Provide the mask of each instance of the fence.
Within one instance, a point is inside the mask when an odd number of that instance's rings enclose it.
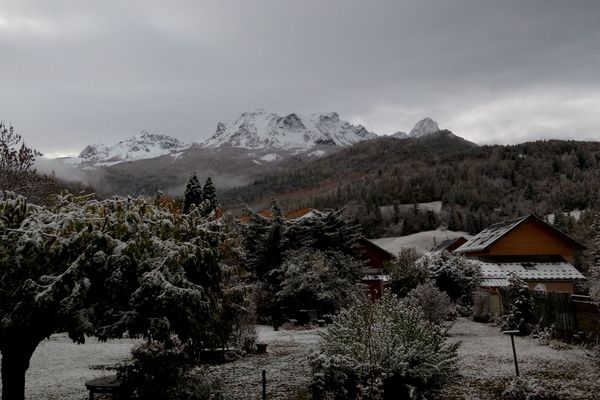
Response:
[[[593,302],[589,296],[572,295],[568,293],[556,293],[550,292],[530,291],[532,303],[532,309],[533,319],[531,322],[539,324],[543,328],[550,328],[554,329],[556,334],[563,337],[569,337],[578,332],[600,334],[600,311],[597,304]],[[505,288],[499,291],[503,311],[509,312],[513,298],[510,291]]]

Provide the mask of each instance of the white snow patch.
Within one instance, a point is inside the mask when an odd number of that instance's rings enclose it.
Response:
[[[418,253],[425,254],[429,252],[433,246],[447,239],[462,237],[469,239],[473,236],[463,231],[452,231],[440,228],[435,230],[420,232],[414,234],[396,237],[369,239],[374,243],[396,256],[403,248],[415,248]]]
[[[279,160],[282,158],[280,155],[274,153],[269,153],[259,158],[264,161],[271,162]]]
[[[324,150],[316,150],[309,153],[308,152],[308,157],[313,157],[318,158],[322,157],[327,154]]]

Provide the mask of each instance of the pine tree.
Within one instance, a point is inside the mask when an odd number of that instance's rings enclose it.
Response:
[[[190,177],[187,183],[184,195],[184,202],[183,213],[188,214],[193,204],[197,207],[202,203],[203,197],[203,193],[202,188],[198,179],[195,173]]]
[[[217,208],[218,204],[215,187],[213,185],[211,177],[207,177],[204,186],[202,190],[203,194],[203,201],[207,201],[209,205],[208,213],[212,212]]]

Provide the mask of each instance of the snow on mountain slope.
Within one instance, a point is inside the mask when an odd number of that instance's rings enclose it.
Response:
[[[243,113],[237,120],[231,123],[218,122],[215,134],[203,143],[203,147],[214,148],[226,146],[254,149],[265,148],[306,150],[318,145],[347,146],[363,140],[373,139],[378,136],[359,125],[355,126],[345,121],[340,120],[338,114],[334,112],[313,114],[305,116],[292,113],[286,116],[281,116],[274,113],[268,113],[261,108],[252,112]]]
[[[143,131],[138,134],[109,147],[103,144],[87,145],[78,157],[63,159],[63,163],[68,165],[91,164],[98,166],[108,166],[127,161],[134,161],[144,159],[153,158],[168,154],[179,152],[190,147],[192,145],[183,143],[177,139],[166,135],[153,134]]]
[[[417,138],[425,136],[440,131],[438,125],[435,121],[430,118],[425,118],[420,121],[416,123],[416,124],[410,132],[408,137],[413,137]]]

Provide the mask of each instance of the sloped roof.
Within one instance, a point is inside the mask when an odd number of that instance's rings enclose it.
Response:
[[[480,232],[464,244],[455,250],[458,253],[466,253],[483,251],[514,229],[526,221],[529,220],[542,224],[547,227],[574,247],[580,249],[586,249],[583,245],[568,235],[537,217],[531,214],[527,216],[517,218],[494,224]]]
[[[461,236],[460,237],[450,238],[445,240],[441,242],[435,246],[430,250],[433,253],[439,252],[445,250],[449,248],[458,241],[461,240],[467,241],[469,240]]]
[[[585,280],[585,278],[576,268],[559,256],[529,256],[525,257],[519,256],[512,257],[506,256],[501,257],[479,257],[474,260],[481,268],[482,276],[483,281],[489,280],[508,279],[511,273],[514,273],[526,281],[572,281]]]

